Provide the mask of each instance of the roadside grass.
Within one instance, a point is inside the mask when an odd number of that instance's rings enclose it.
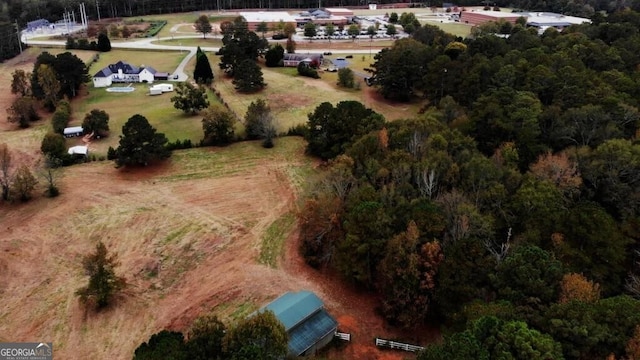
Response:
[[[182,38],[168,39],[164,39],[157,41],[153,41],[152,43],[157,45],[176,46],[192,46],[209,47],[213,47],[218,48],[222,46],[222,40],[220,39],[208,37],[205,39],[201,37],[197,38]]]
[[[278,268],[278,260],[282,257],[283,251],[283,245],[295,222],[295,216],[290,212],[283,215],[271,224],[266,230],[262,238],[261,248],[259,258],[259,262],[272,268]]]

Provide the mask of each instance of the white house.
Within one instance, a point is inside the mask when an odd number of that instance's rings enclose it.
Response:
[[[157,72],[156,70],[150,67],[137,67],[122,61],[120,61],[115,64],[112,64],[102,69],[93,76],[93,81],[94,87],[106,87],[110,86],[114,83],[153,83],[157,76],[164,78],[166,81],[166,74]]]

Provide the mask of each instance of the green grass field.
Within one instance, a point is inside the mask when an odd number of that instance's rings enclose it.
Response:
[[[424,21],[421,23],[425,24],[434,25],[440,27],[444,31],[463,38],[469,35],[471,31],[472,26],[465,24],[457,22],[449,23],[442,23],[434,21]]]
[[[171,142],[180,139],[190,139],[194,142],[198,142],[202,138],[201,117],[185,115],[182,111],[175,109],[170,100],[174,93],[167,93],[157,96],[149,96],[147,84],[133,84],[136,90],[130,93],[109,93],[103,88],[90,88],[88,96],[81,100],[74,101],[72,105],[73,111],[73,117],[70,126],[81,125],[84,115],[94,109],[100,109],[106,111],[109,115],[110,137],[92,142],[91,149],[94,154],[105,155],[109,146],[117,147],[122,127],[127,120],[136,113],[145,116],[158,131],[164,133]],[[77,139],[70,139],[69,142],[77,142]]]

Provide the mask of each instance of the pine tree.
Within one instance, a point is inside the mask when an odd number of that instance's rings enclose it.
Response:
[[[117,260],[115,255],[109,256],[105,245],[100,241],[96,246],[96,251],[83,258],[82,264],[86,274],[90,277],[87,286],[81,288],[76,291],[76,295],[78,295],[83,303],[91,303],[95,305],[96,309],[100,309],[106,307],[117,292],[124,288],[125,284],[124,278],[117,276],[114,269],[118,264]]]
[[[168,140],[163,133],[157,133],[155,128],[152,127],[144,116],[137,114],[128,119],[122,129],[122,134],[120,138],[119,146],[116,151],[116,157],[115,161],[117,166],[130,165],[142,165],[146,166],[151,161],[167,158],[172,154],[164,147]]]
[[[208,59],[205,52],[202,51],[198,46],[196,54],[196,63],[194,73],[194,78],[198,84],[205,84],[209,85],[214,79],[214,75]]]

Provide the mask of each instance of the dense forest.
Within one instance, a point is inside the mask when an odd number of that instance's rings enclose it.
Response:
[[[470,359],[493,358],[541,359],[591,359],[609,356],[637,358],[640,346],[640,285],[639,250],[640,242],[640,172],[639,113],[640,14],[626,9],[591,24],[572,27],[560,33],[552,28],[541,35],[520,25],[508,26],[508,37],[495,36],[506,24],[489,24],[475,31],[473,39],[457,39],[429,25],[418,28],[411,39],[398,40],[393,47],[379,53],[371,67],[373,81],[382,95],[402,101],[426,98],[431,101],[416,118],[390,122],[358,103],[321,104],[309,116],[307,132],[308,152],[327,160],[327,169],[307,198],[300,213],[303,255],[313,267],[335,269],[353,284],[381,294],[380,310],[391,323],[411,329],[430,319],[446,325],[445,343],[427,349],[421,359]]]

